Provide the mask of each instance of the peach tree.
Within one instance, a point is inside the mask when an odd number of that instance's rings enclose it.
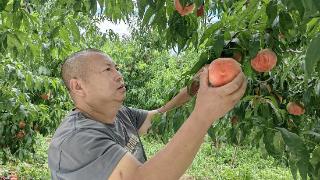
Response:
[[[64,110],[72,106],[67,103],[61,103],[68,98],[58,79],[58,64],[71,52],[86,47],[102,47],[105,36],[96,32],[97,31],[91,23],[106,19],[116,22],[123,21],[130,22],[131,18],[138,18],[142,28],[147,28],[159,34],[166,48],[182,53],[188,49],[193,49],[199,53],[199,59],[188,72],[184,73],[177,87],[192,84],[189,79],[204,65],[219,57],[232,57],[239,60],[248,79],[248,88],[245,96],[232,112],[212,127],[208,132],[213,141],[217,142],[222,139],[237,144],[248,144],[259,147],[276,158],[284,158],[291,169],[294,179],[298,179],[298,172],[302,179],[320,179],[320,114],[319,110],[320,80],[320,51],[320,3],[316,0],[147,0],[134,1],[122,0],[3,0],[0,3],[0,27],[1,85],[0,104],[1,110],[0,147],[9,146],[16,153],[21,146],[30,147],[32,143],[32,134],[37,124],[43,119],[52,119],[49,123],[61,118]],[[275,67],[266,72],[258,72],[252,68],[252,61],[262,49],[270,49],[276,54],[277,60]],[[178,110],[163,117],[155,131],[160,133],[169,128],[176,132],[192,105],[182,110]],[[50,125],[39,131],[48,132]],[[167,118],[173,118],[178,120],[169,122]],[[179,89],[172,90],[171,96]],[[297,106],[291,106],[295,102]]]
[[[182,2],[177,6],[177,1],[138,1],[139,15],[142,20],[142,26],[149,26],[162,33],[164,41],[168,48],[173,48],[180,52],[189,47],[193,48],[201,54],[198,61],[189,72],[184,74],[186,79],[197,72],[202,66],[219,57],[233,57],[241,62],[243,70],[248,78],[249,85],[245,96],[233,111],[228,114],[225,119],[214,125],[208,132],[213,141],[218,141],[222,139],[238,144],[249,144],[259,147],[276,158],[284,158],[290,167],[294,178],[297,179],[297,171],[303,179],[311,178],[318,179],[320,175],[319,120],[319,73],[320,68],[318,47],[320,46],[320,28],[319,24],[320,16],[320,4],[313,0],[295,1],[281,0],[262,1],[258,0],[250,1],[243,0],[215,1],[196,1]],[[256,57],[258,52],[266,48],[270,49],[275,53],[277,60],[275,68],[266,72],[257,72],[252,66],[252,60]],[[167,118],[185,118],[179,110],[174,114],[162,119],[159,124],[158,133],[164,129],[178,129],[183,121],[168,122]],[[304,114],[292,112],[292,103],[298,103]],[[194,9],[188,10],[189,5],[194,3]]]

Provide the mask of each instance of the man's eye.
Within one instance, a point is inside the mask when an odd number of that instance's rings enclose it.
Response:
[[[112,69],[110,68],[106,68],[105,71],[110,71]]]

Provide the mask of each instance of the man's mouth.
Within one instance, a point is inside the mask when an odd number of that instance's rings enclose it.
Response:
[[[118,90],[125,89],[126,89],[124,84],[122,84],[119,88],[118,86]]]

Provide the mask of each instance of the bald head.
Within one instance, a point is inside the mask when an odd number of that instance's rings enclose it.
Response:
[[[85,49],[72,54],[65,61],[62,66],[61,72],[64,83],[68,90],[70,91],[70,88],[69,83],[71,79],[80,79],[84,81],[86,81],[90,71],[91,64],[93,60],[92,56],[95,55],[99,55],[104,56],[109,59],[111,59],[101,51],[97,49]]]

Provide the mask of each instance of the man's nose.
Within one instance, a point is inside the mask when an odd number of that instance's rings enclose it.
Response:
[[[122,81],[123,79],[123,77],[120,71],[117,71],[115,78],[116,81]]]

